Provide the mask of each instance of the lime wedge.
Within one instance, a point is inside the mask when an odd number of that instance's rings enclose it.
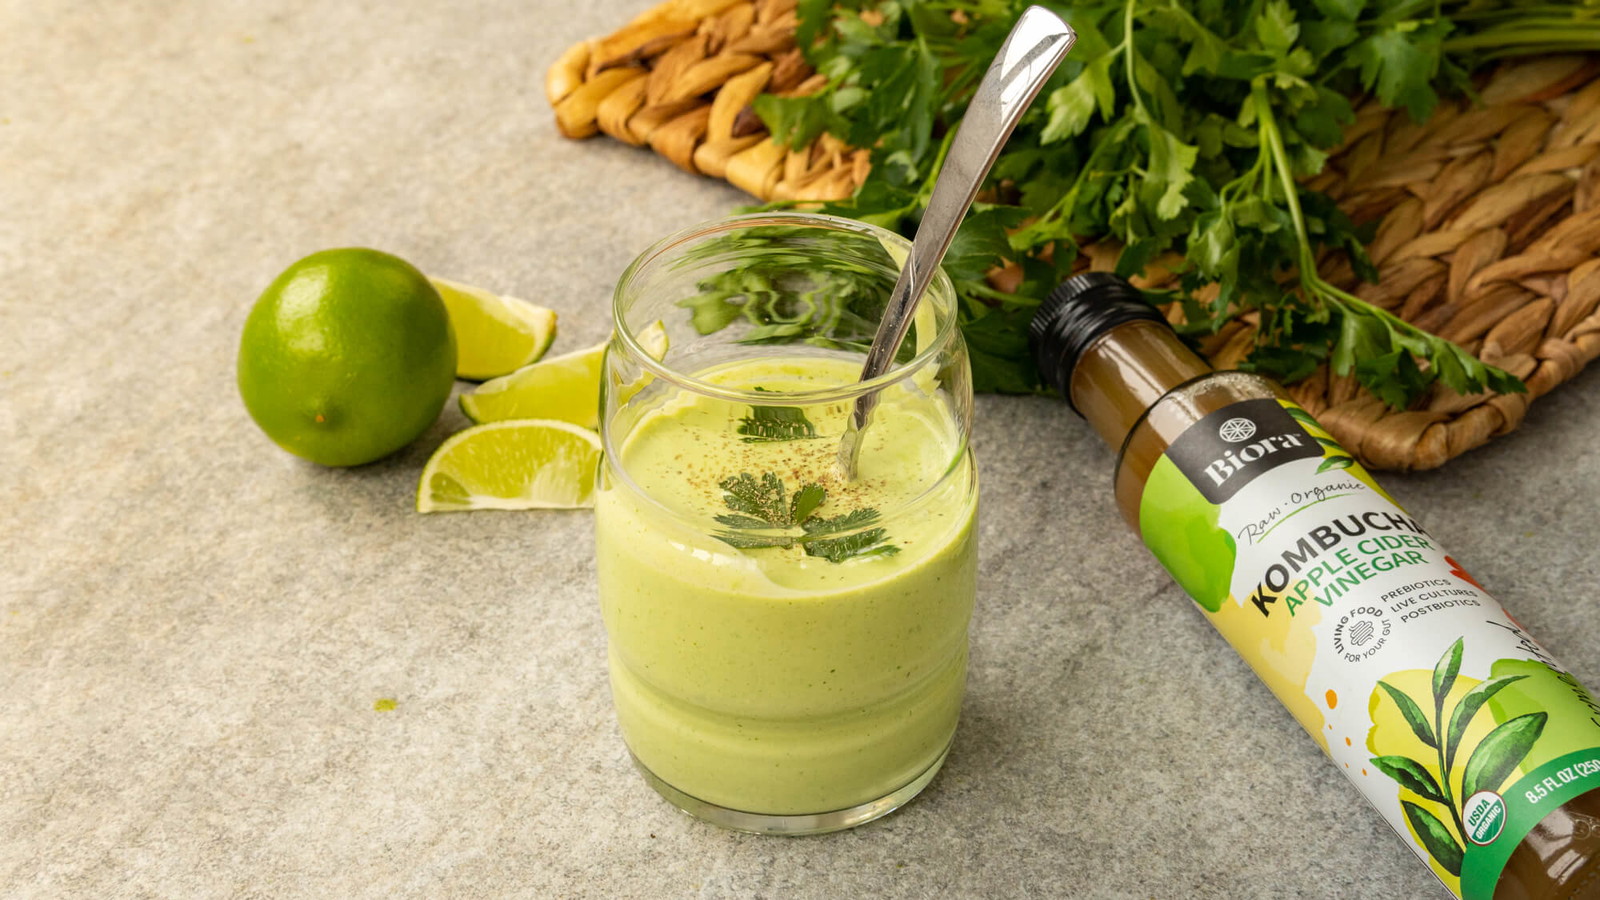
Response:
[[[505,376],[484,383],[472,392],[460,395],[460,407],[473,422],[484,423],[518,419],[555,419],[590,429],[597,428],[600,376],[605,343],[586,349],[542,360]]]
[[[520,419],[555,419],[591,429],[598,428],[601,369],[606,343],[542,360],[503,377],[488,381],[460,397],[461,410],[474,422],[483,423]],[[639,333],[639,342],[647,352],[659,359],[667,352],[667,338],[664,326],[657,323]]]
[[[416,501],[418,512],[481,510],[566,509],[592,506],[596,468],[601,455],[601,441],[596,433],[558,420],[514,420],[470,427],[449,437],[429,459],[421,475]]]
[[[505,375],[540,359],[550,346],[556,332],[556,312],[513,297],[497,295],[482,289],[439,278],[429,278],[446,304],[457,343],[457,378],[482,380]]]

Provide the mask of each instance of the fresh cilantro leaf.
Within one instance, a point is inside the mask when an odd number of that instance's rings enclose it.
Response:
[[[1048,143],[1075,137],[1087,129],[1095,112],[1108,119],[1114,114],[1115,90],[1110,71],[1117,58],[1116,54],[1107,52],[1088,64],[1072,82],[1052,92],[1045,101],[1050,117],[1041,135],[1041,140]]]
[[[1348,22],[1355,22],[1367,6],[1367,0],[1312,0],[1313,5],[1326,17],[1333,20]]]
[[[809,535],[828,535],[871,525],[879,519],[878,510],[868,507],[855,510],[846,514],[825,519],[813,518],[802,523],[803,530]]]
[[[742,419],[737,431],[744,443],[777,442],[817,438],[816,430],[801,408],[777,406],[753,406],[750,414]]]
[[[813,514],[826,500],[826,490],[819,484],[811,483],[804,486],[795,493],[791,505],[790,520],[803,526],[811,519]]]
[[[774,138],[792,149],[804,147],[826,130],[830,122],[830,94],[824,94],[801,97],[782,97],[762,93],[753,100],[752,107],[768,126]]]
[[[724,502],[733,513],[714,516],[718,523],[742,530],[715,533],[718,539],[738,549],[768,549],[801,546],[806,554],[836,563],[858,556],[891,555],[899,551],[898,546],[885,544],[887,532],[884,528],[868,528],[880,519],[878,510],[868,507],[824,519],[815,514],[828,497],[821,484],[809,483],[802,486],[789,499],[782,481],[774,473],[764,473],[759,479],[747,472],[723,479]],[[786,529],[799,526],[800,534],[751,534],[762,529]]]
[[[1300,29],[1293,12],[1285,0],[1272,0],[1262,7],[1260,12],[1255,18],[1255,30],[1257,38],[1267,50],[1280,55],[1287,54],[1299,37]]]
[[[770,527],[786,527],[794,524],[783,483],[775,474],[767,472],[758,479],[747,472],[724,479],[719,485],[725,492],[724,503],[733,512],[748,515]]]
[[[892,555],[900,551],[898,546],[884,543],[888,536],[883,527],[870,528],[879,518],[878,510],[867,507],[846,514],[825,519],[814,518],[802,524],[807,536],[801,539],[804,550],[808,555],[825,558],[835,563],[854,557],[876,555]],[[850,534],[843,534],[856,529],[863,529]]]
[[[875,528],[855,534],[836,538],[816,540],[805,543],[804,548],[807,555],[824,558],[833,563],[840,563],[853,557],[874,556],[888,556],[899,552],[899,546],[882,543],[886,540],[886,531],[882,528]]]
[[[1160,190],[1155,206],[1156,216],[1161,219],[1174,219],[1185,207],[1184,189],[1194,177],[1193,170],[1198,154],[1198,148],[1184,143],[1172,132],[1149,121],[1145,129],[1150,143],[1149,167],[1145,183]]]
[[[1356,229],[1326,196],[1294,183],[1319,173],[1353,118],[1350,98],[1369,93],[1422,119],[1445,91],[1466,91],[1471,70],[1504,56],[1600,48],[1600,28],[1585,0],[1541,0],[1535,11],[1513,0],[1431,3],[1420,0],[1264,0],[1248,8],[1221,0],[1076,0],[1056,7],[1079,34],[1078,44],[999,156],[984,198],[1005,215],[965,228],[946,264],[962,300],[959,319],[972,353],[975,388],[1019,393],[1040,389],[1025,338],[1030,311],[1072,270],[1079,241],[1114,242],[1124,247],[1117,269],[1131,274],[1177,250],[1187,333],[1208,333],[1243,312],[1257,311],[1263,326],[1247,365],[1293,380],[1333,357],[1392,404],[1410,403],[1434,380],[1462,392],[1518,389],[1518,380],[1320,280],[1315,265],[1325,250],[1343,251],[1363,278],[1375,276],[1362,248],[1370,233]],[[949,141],[985,67],[1028,0],[800,0],[797,44],[828,85],[806,98],[761,98],[755,105],[775,135],[796,145],[823,131],[873,154],[870,174],[855,196],[820,208],[911,235],[921,217],[940,158],[939,138]],[[703,286],[705,293],[686,302],[696,327],[708,331],[748,321],[747,340],[855,346],[871,340],[845,328],[818,338],[810,329],[852,306],[847,283],[820,284],[803,298],[820,312],[808,314],[793,283],[803,273],[768,266],[760,279]],[[985,276],[1003,264],[1020,268],[1023,278],[1010,292],[996,289]],[[1210,288],[1209,303],[1193,295]]]
[[[1450,22],[1437,20],[1433,24],[1421,25],[1411,22],[1397,24],[1364,39],[1351,49],[1350,60],[1359,67],[1363,86],[1376,92],[1380,100],[1388,105],[1406,108],[1414,121],[1425,121],[1439,101],[1431,83],[1438,70],[1440,43],[1451,27]]]
[[[738,549],[782,549],[794,546],[794,539],[788,536],[776,535],[771,536],[734,532],[719,532],[714,537]]]
[[[715,521],[731,527],[751,529],[770,528],[775,524],[764,519],[738,514],[720,514],[714,517]]]

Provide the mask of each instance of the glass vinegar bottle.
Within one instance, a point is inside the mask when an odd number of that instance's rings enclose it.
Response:
[[[1275,382],[1251,373],[1211,370],[1126,280],[1091,272],[1062,284],[1035,316],[1030,338],[1042,374],[1118,453],[1115,484],[1116,501],[1129,524],[1231,644],[1452,894],[1472,900],[1600,898],[1600,705]]]

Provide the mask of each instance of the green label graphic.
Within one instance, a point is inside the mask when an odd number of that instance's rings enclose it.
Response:
[[[1600,706],[1418,523],[1401,509],[1311,416],[1289,402],[1254,400],[1211,413],[1178,438],[1182,459],[1165,456],[1154,466],[1141,499],[1140,528],[1146,544],[1217,628],[1450,891],[1469,900],[1489,898],[1511,852],[1543,816],[1577,795],[1600,786]],[[1235,488],[1227,478],[1249,476]]]

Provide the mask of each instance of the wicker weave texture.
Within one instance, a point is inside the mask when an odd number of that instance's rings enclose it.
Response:
[[[1364,464],[1381,469],[1429,469],[1518,427],[1529,404],[1600,356],[1600,83],[1600,59],[1560,56],[1502,67],[1484,84],[1478,103],[1447,103],[1424,125],[1373,106],[1363,108],[1324,172],[1308,184],[1329,193],[1358,222],[1380,222],[1370,252],[1381,276],[1375,284],[1360,283],[1344,260],[1330,255],[1319,268],[1327,280],[1446,338],[1526,380],[1528,394],[1462,396],[1438,386],[1409,410],[1393,411],[1354,382],[1323,369],[1290,389]],[[849,197],[867,176],[870,155],[826,135],[796,151],[772,142],[750,105],[759,94],[803,95],[823,86],[794,45],[795,0],[671,0],[647,11],[612,35],[573,46],[548,70],[547,95],[562,133],[578,139],[602,132],[634,145],[648,145],[686,171],[721,178],[764,200],[823,200]],[[1219,368],[1234,365],[1254,347],[1256,318],[1244,314],[1202,343],[1205,353]],[[1087,247],[1083,257],[1091,268],[1110,268],[1116,247]],[[1165,280],[1158,268],[1146,274],[1153,283]]]

